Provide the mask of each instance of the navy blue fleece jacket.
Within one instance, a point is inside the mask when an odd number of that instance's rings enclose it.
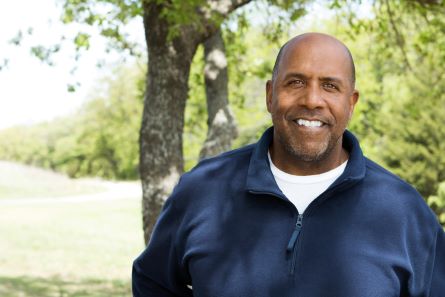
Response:
[[[343,145],[350,155],[346,170],[330,187],[310,204],[304,213],[300,214],[279,189],[270,170],[267,153],[273,132],[272,128],[266,131],[258,143],[201,162],[191,171],[183,175],[164,207],[147,248],[135,261],[133,267],[133,295],[139,297],[193,296],[198,297],[369,297],[415,296],[445,297],[445,234],[434,215],[417,192],[405,182],[363,156],[356,138],[349,132],[345,131]]]

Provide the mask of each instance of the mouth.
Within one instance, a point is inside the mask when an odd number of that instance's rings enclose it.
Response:
[[[326,125],[327,124],[322,121],[318,120],[310,120],[299,118],[292,121],[297,124],[299,126],[311,128],[317,128],[322,127]]]

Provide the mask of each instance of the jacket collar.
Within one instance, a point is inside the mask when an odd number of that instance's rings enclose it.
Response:
[[[268,156],[268,150],[273,137],[273,127],[271,127],[265,131],[260,139],[255,146],[250,161],[246,184],[246,189],[251,192],[272,194],[273,195],[284,198],[283,194],[276,184],[274,177],[271,171]],[[364,178],[366,170],[365,160],[358,141],[354,135],[346,129],[343,135],[343,146],[349,153],[349,159],[346,167],[343,173],[329,188],[335,187],[340,184],[345,184],[354,183]]]

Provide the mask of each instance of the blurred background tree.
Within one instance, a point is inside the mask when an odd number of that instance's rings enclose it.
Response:
[[[370,41],[364,54],[371,63],[367,69],[365,78],[373,80],[365,83],[370,89],[361,89],[364,96],[360,106],[360,115],[352,125],[364,141],[364,144],[372,157],[417,188],[440,217],[443,224],[443,210],[436,195],[440,182],[445,181],[445,130],[443,125],[445,117],[445,83],[444,79],[445,53],[445,24],[444,20],[445,10],[443,3],[432,1],[382,1],[374,4],[375,19],[359,20],[349,15],[352,25],[348,33],[354,40],[356,36],[365,36]]]
[[[143,70],[136,66],[116,68],[110,76],[103,79],[94,92],[94,96],[79,110],[70,116],[50,122],[27,127],[15,127],[0,131],[0,159],[11,160],[63,172],[72,177],[96,176],[108,179],[118,179],[122,180],[138,178],[138,167],[139,149],[137,145],[142,109],[143,79]]]

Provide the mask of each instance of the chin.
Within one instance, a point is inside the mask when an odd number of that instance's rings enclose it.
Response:
[[[279,142],[282,148],[287,152],[289,156],[293,156],[295,159],[300,160],[306,162],[315,162],[320,161],[328,157],[337,143],[332,137],[332,134],[328,137],[324,137],[321,139],[311,139],[297,138],[289,131],[283,129],[286,133],[276,133]]]
[[[328,145],[326,144],[320,144],[314,147],[312,146],[290,145],[286,146],[286,150],[297,159],[307,162],[314,162],[322,160],[328,155]]]
[[[322,160],[325,159],[326,155],[324,152],[295,152],[294,150],[293,154],[295,158],[301,160],[305,162],[317,162]]]

